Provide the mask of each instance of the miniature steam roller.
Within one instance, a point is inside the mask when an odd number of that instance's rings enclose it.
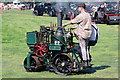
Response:
[[[30,51],[27,55],[27,56],[24,61],[24,68],[25,68],[27,72],[33,72],[48,71],[52,71],[58,74],[63,75],[67,75],[73,72],[77,72],[84,69],[81,65],[82,60],[81,59],[81,53],[78,52],[79,48],[79,43],[74,43],[73,40],[73,36],[74,38],[72,31],[71,33],[71,29],[65,30],[64,26],[63,28],[62,25],[62,11],[60,11],[57,13],[57,17],[58,23],[56,32],[54,29],[55,26],[53,24],[53,26],[51,25],[50,27],[40,26],[40,30],[39,32],[37,31],[27,32],[27,44],[30,50]],[[95,45],[94,43],[92,46]]]

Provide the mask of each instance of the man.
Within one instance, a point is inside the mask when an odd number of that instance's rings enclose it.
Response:
[[[71,29],[76,29],[74,32],[75,35],[77,35],[79,41],[80,49],[81,47],[82,59],[82,63],[83,67],[90,67],[91,66],[90,63],[90,59],[88,49],[88,43],[91,36],[92,29],[91,24],[91,18],[88,12],[87,14],[85,11],[85,4],[84,3],[80,3],[78,6],[78,11],[81,13],[77,16],[75,17],[77,18],[75,18],[69,22],[65,24],[63,24],[63,28],[64,27],[71,24],[79,24],[75,27],[71,27]]]

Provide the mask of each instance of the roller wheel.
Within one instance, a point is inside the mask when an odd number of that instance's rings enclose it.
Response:
[[[56,55],[53,59],[53,68],[55,73],[62,75],[67,75],[71,73],[72,72],[73,64],[73,59],[70,55],[65,53],[63,53]]]
[[[24,68],[25,68],[27,72],[34,72],[43,71],[46,67],[45,63],[44,63],[43,59],[40,58],[36,56],[32,56],[31,58],[30,56],[30,68],[27,68],[27,58],[25,58],[24,63]]]

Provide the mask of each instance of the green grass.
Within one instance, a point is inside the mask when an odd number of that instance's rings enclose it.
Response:
[[[1,66],[2,62],[2,34],[1,36],[2,32],[2,14],[0,14],[0,80],[2,77],[2,64]]]
[[[29,51],[29,50],[26,43],[26,32],[30,32],[35,30],[39,31],[39,26],[43,25],[48,26],[50,25],[50,22],[55,23],[57,23],[57,18],[55,17],[48,17],[47,15],[41,16],[36,16],[32,15],[32,11],[28,10],[28,11],[7,10],[4,10],[2,14],[2,78],[118,78],[118,25],[111,25],[101,24],[97,24],[99,27],[100,35],[99,40],[96,46],[92,47],[91,48],[91,52],[90,50],[92,57],[92,64],[94,64],[92,69],[87,70],[83,73],[75,75],[65,76],[58,75],[54,73],[45,71],[41,72],[34,72],[32,73],[28,72],[27,73],[23,67],[23,63],[24,59]],[[63,20],[63,24],[64,23],[68,22],[68,20]],[[71,26],[73,26],[72,24]]]

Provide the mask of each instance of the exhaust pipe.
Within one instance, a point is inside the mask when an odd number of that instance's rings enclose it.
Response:
[[[56,13],[58,13],[57,16],[57,23],[58,23],[57,27],[62,27],[62,10],[60,10]]]

